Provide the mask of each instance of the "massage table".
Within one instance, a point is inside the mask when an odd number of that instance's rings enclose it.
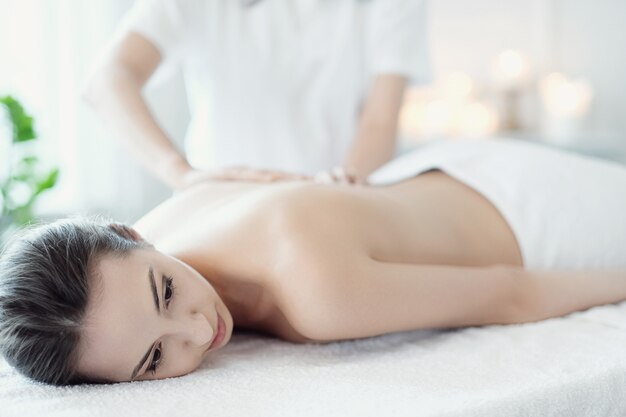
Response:
[[[294,344],[253,332],[236,331],[229,344],[207,358],[199,369],[185,376],[161,380],[114,384],[59,387],[49,386],[25,379],[0,359],[0,417],[50,416],[103,417],[142,416],[201,416],[205,417],[280,416],[314,417],[345,416],[532,417],[566,416],[571,417],[626,417],[626,302],[601,306],[538,322],[508,325],[494,325],[447,329],[426,329],[323,344]]]

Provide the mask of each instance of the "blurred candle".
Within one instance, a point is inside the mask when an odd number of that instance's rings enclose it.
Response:
[[[464,101],[469,97],[473,89],[473,81],[468,75],[462,72],[452,72],[445,77],[442,87],[442,91],[445,98],[452,101]]]
[[[556,115],[563,116],[580,117],[587,113],[589,108],[592,96],[592,89],[589,83],[581,80],[571,81],[561,73],[552,73],[545,78],[541,83],[542,95],[544,102],[549,113]]]
[[[402,136],[414,140],[419,140],[423,133],[422,131],[422,127],[424,123],[424,115],[423,106],[418,102],[406,102],[401,109],[399,119],[399,125]]]
[[[507,131],[516,131],[523,127],[520,119],[519,110],[521,97],[523,88],[529,74],[529,63],[525,55],[518,51],[509,49],[500,53],[492,64],[492,71],[496,84],[499,88],[499,92],[501,96],[502,128]]]
[[[582,80],[571,80],[561,73],[556,72],[549,75],[542,80],[540,84],[540,90],[542,98],[546,111],[546,116],[545,133],[552,138],[564,140],[571,139],[581,131],[583,118],[588,112],[593,94],[592,86],[586,81]]]
[[[445,100],[438,99],[428,103],[425,108],[424,117],[424,126],[423,124],[424,133],[428,136],[435,136],[444,135],[448,132],[452,117],[452,114],[450,106]]]
[[[521,87],[529,73],[529,63],[525,55],[518,51],[509,49],[500,53],[492,64],[492,72],[497,83],[505,90],[513,89],[517,89]]]
[[[484,137],[493,135],[496,131],[498,127],[498,119],[497,112],[492,108],[480,102],[473,102],[467,104],[464,108],[458,122],[458,133],[465,136],[469,136]]]
[[[408,89],[400,113],[400,130],[404,140],[427,140],[445,137],[488,136],[494,134],[498,126],[498,115],[495,109],[474,99],[475,84],[471,77],[463,72],[455,71],[438,80],[431,88]]]

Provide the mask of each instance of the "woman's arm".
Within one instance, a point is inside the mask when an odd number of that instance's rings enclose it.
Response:
[[[626,300],[626,270],[588,270],[584,271],[524,271],[519,273],[524,276],[519,314],[515,321],[520,323],[538,321],[553,317],[560,317],[576,311],[582,311],[600,305],[617,303]]]
[[[515,322],[519,318],[520,298],[523,279],[517,270],[506,265],[498,265],[487,267],[469,267],[381,262],[363,257],[336,264],[331,269],[320,266],[304,268],[308,274],[301,274],[284,285],[285,292],[294,302],[288,304],[287,312],[293,319],[299,331],[308,337],[318,340],[336,340],[367,337],[393,332],[432,328],[451,328],[474,325],[502,324]]]
[[[369,336],[388,332],[432,328],[449,328],[510,323],[517,317],[521,282],[518,272],[506,265],[479,267],[393,263],[370,260],[362,265],[361,278],[354,276],[355,281],[344,280],[338,287],[346,296],[342,311],[352,318],[352,322],[339,322],[340,326],[334,330],[337,336],[345,334],[351,337]]]
[[[381,262],[369,259],[356,262],[357,266],[310,276],[307,285],[292,284],[296,304],[290,306],[294,321],[305,336],[322,341],[368,337],[392,332],[431,328],[452,328],[483,325],[524,323],[562,316],[598,305],[626,301],[626,271],[546,272],[535,272],[508,265],[477,267],[408,264]],[[305,290],[299,293],[299,287]]]

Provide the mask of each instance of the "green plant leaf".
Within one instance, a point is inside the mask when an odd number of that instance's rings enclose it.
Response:
[[[42,192],[53,187],[56,183],[58,178],[59,172],[59,168],[54,168],[43,180],[36,183],[34,195],[31,199],[38,195]]]
[[[11,176],[11,180],[13,181],[28,182],[32,180],[32,175],[29,171],[28,173],[22,173],[16,174]]]
[[[0,103],[4,105],[8,111],[9,117],[13,126],[13,143],[22,142],[34,139],[37,137],[33,127],[33,118],[25,112],[23,107],[19,101],[10,96],[5,96],[0,98]]]
[[[27,165],[32,165],[36,164],[39,160],[38,156],[30,155],[22,158],[23,159],[19,162],[26,164]]]
[[[40,159],[34,155],[26,155],[15,165],[14,169],[10,169],[6,181],[0,184],[0,191],[3,197],[2,206],[2,218],[13,227],[22,226],[35,220],[32,210],[38,195],[56,185],[60,169],[54,168],[43,176],[39,175],[37,169]],[[0,97],[0,111],[4,105],[7,110],[8,117],[13,129],[13,144],[35,139],[37,135],[33,126],[33,118],[27,114],[19,101],[10,96]],[[19,184],[26,184],[31,191],[25,204],[17,205],[10,197],[9,189]]]

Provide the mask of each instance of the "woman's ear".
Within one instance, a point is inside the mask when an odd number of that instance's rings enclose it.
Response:
[[[133,228],[129,226],[125,225],[121,223],[111,223],[107,226],[121,237],[131,240],[139,242],[144,240],[142,236]]]

